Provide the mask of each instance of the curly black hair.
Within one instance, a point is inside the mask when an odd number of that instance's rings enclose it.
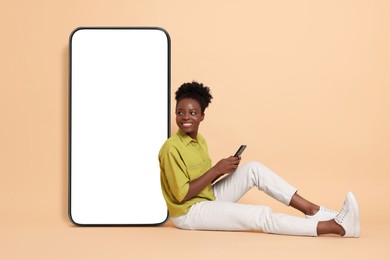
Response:
[[[212,98],[213,98],[210,92],[210,88],[202,84],[195,81],[190,82],[192,83],[185,83],[181,85],[175,93],[175,98],[177,102],[178,102],[183,99],[188,98],[198,101],[201,107],[202,112],[203,114],[205,110],[211,102]]]

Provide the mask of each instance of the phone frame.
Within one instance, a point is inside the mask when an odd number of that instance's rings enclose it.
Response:
[[[166,132],[167,140],[170,136],[171,129],[170,125],[171,117],[170,113],[171,105],[170,97],[171,93],[171,41],[170,36],[166,30],[160,27],[78,27],[72,31],[69,37],[69,65],[68,63],[69,74],[68,81],[69,79],[68,104],[68,217],[71,223],[77,226],[87,227],[90,226],[156,226],[164,224],[169,218],[169,214],[167,210],[165,219],[158,223],[147,223],[143,224],[137,223],[134,224],[130,223],[116,224],[118,223],[106,224],[105,223],[99,224],[91,223],[93,224],[84,224],[78,223],[73,219],[72,214],[72,175],[71,171],[72,159],[71,154],[72,156],[72,40],[73,36],[77,31],[82,30],[99,30],[103,29],[116,30],[159,30],[163,32],[166,36],[167,40],[167,86],[167,127]]]
[[[246,149],[247,145],[241,145],[235,154],[234,157],[238,157],[242,154],[245,149]]]

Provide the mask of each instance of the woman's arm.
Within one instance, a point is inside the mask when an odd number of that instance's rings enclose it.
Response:
[[[220,160],[216,165],[211,168],[199,178],[190,182],[189,185],[189,189],[187,193],[182,202],[184,202],[192,198],[198,194],[208,185],[214,180],[218,178],[225,173],[229,173],[234,172],[237,168],[240,162],[241,158],[232,156],[227,158]]]

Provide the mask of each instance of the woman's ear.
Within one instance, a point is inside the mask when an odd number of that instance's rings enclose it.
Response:
[[[205,115],[204,111],[201,115],[201,121],[203,121],[205,116]]]

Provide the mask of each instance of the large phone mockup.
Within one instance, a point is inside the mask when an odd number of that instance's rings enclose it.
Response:
[[[170,54],[170,36],[161,28],[78,28],[70,34],[70,76],[69,109],[69,217],[74,224],[83,226],[94,225],[157,225],[163,223],[168,218],[167,208],[161,192],[158,156],[159,149],[169,136]]]

